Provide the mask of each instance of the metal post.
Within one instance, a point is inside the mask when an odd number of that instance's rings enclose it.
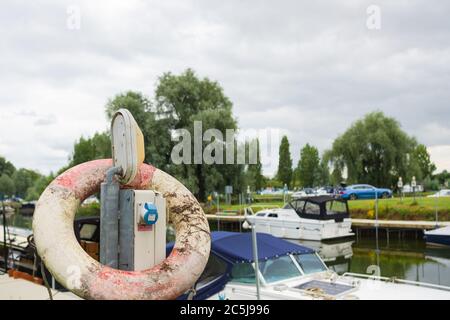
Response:
[[[106,174],[106,182],[101,183],[101,188],[100,192],[101,202],[100,216],[101,220],[100,227],[100,262],[104,265],[117,269],[118,268],[119,226],[119,197],[120,185],[114,177],[115,175],[120,173],[121,169],[118,167],[113,167],[108,170]]]
[[[257,296],[257,300],[260,300],[260,288],[259,269],[259,264],[258,257],[257,244],[256,225],[252,223],[252,238],[253,254],[255,266],[255,272],[256,286]]]
[[[2,205],[3,223],[3,237],[4,242],[3,246],[4,254],[4,268],[6,274],[8,271],[8,258],[9,252],[7,244],[7,240],[6,221],[6,211],[4,203],[4,196],[2,193],[1,197],[2,201]]]
[[[217,194],[217,213],[218,213],[220,209],[219,208],[220,202],[219,204],[220,200],[220,194]]]
[[[247,217],[247,210],[245,210],[244,213],[245,217],[245,221],[249,224],[252,230],[252,243],[253,257],[255,264],[255,274],[256,286],[257,300],[260,300],[260,285],[259,270],[259,266],[257,246],[256,224],[256,222],[254,223],[248,220]]]
[[[440,191],[438,191],[438,192],[435,196],[435,218],[436,228],[438,228],[438,198],[440,195]]]
[[[239,193],[239,213],[241,212],[243,200],[243,194],[241,193]]]
[[[379,248],[378,229],[378,192],[375,188],[375,212],[376,222],[375,226],[376,238],[376,250],[377,262],[377,266],[379,266]]]
[[[119,233],[120,237],[119,242],[119,256],[118,269],[123,270],[132,271],[135,269],[134,262],[134,226],[135,222],[134,211],[134,194],[133,190],[127,189],[125,190],[120,190],[119,195],[120,207],[119,217],[120,215],[119,224]]]

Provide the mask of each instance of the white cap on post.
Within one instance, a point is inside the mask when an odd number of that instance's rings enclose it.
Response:
[[[113,116],[111,124],[112,148],[113,166],[122,167],[122,177],[121,182],[125,184],[130,183],[135,177],[138,171],[139,165],[143,163],[145,155],[143,134],[131,113],[126,109],[119,109]]]

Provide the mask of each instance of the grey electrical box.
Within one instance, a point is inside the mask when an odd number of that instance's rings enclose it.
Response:
[[[164,197],[160,193],[149,190],[129,190],[125,189],[120,191],[119,248],[119,269],[131,271],[139,271],[147,269],[161,262],[165,259],[166,235],[166,205]]]

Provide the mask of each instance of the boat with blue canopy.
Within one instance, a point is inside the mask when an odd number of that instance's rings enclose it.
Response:
[[[263,233],[256,233],[260,289],[259,298],[264,300],[269,299],[295,299],[299,300],[322,299],[334,300],[339,299],[416,299],[420,296],[424,299],[450,299],[450,288],[441,286],[397,279],[389,279],[381,276],[347,273],[339,275],[329,269],[316,252],[311,248],[294,243]],[[205,299],[218,300],[232,299],[245,300],[258,299],[255,272],[255,265],[251,233],[219,232],[211,232],[211,253],[206,267],[193,287],[177,299],[186,299],[201,300]],[[167,256],[172,251],[174,243],[169,243],[166,248]]]

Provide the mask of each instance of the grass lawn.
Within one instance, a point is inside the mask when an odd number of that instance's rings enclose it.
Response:
[[[439,220],[450,220],[450,198],[430,198],[422,197],[420,198],[416,198],[416,202],[414,202],[414,198],[405,198],[402,200],[398,198],[385,199],[379,200],[379,219],[418,220],[435,220],[435,213],[437,208]],[[375,200],[358,200],[354,201],[349,201],[349,207],[352,217],[359,218],[373,218],[375,207]]]
[[[383,199],[379,199],[379,219],[390,220],[416,220],[435,221],[436,205],[438,210],[438,219],[441,221],[450,221],[450,197],[434,198],[418,197],[415,204],[413,198],[405,198],[401,201],[399,198]],[[374,219],[375,213],[375,200],[356,200],[348,202],[351,215],[352,218],[370,219]],[[283,203],[282,199],[272,199],[275,197],[266,197],[262,196],[258,200],[251,205],[254,213],[266,208],[282,207]],[[99,215],[100,209],[99,204],[93,204],[86,207],[80,207],[77,213],[76,217]],[[228,205],[220,204],[220,211],[238,211],[238,214],[244,214],[243,210],[245,206],[235,205]],[[217,210],[215,207],[211,207],[203,205],[206,214],[215,214]]]

